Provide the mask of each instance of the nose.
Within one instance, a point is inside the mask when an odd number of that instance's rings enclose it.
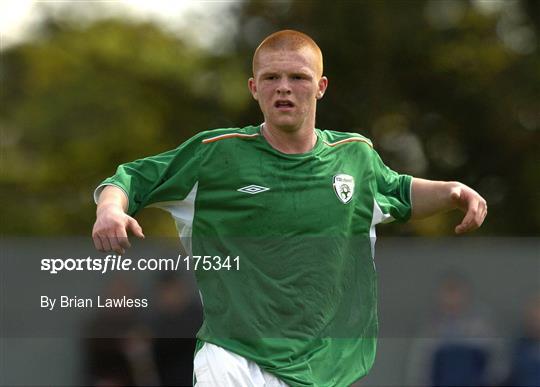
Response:
[[[277,93],[280,95],[287,95],[291,94],[291,89],[289,83],[287,79],[282,79],[277,88]]]

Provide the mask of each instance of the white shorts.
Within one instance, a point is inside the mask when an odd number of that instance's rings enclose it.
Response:
[[[194,360],[194,376],[196,380],[195,387],[209,387],[213,386],[226,387],[287,387],[287,385],[275,376],[261,369],[256,363],[216,345],[206,342],[196,354]]]

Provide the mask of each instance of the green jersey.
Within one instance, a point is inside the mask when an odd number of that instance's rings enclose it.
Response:
[[[202,132],[173,150],[119,166],[116,174],[100,185],[113,184],[124,190],[129,199],[128,214],[133,215],[146,206],[158,206],[171,213],[189,250],[193,255],[219,257],[223,262],[230,256],[230,266],[224,265],[215,270],[197,270],[196,275],[204,309],[204,323],[197,335],[199,340],[215,344],[251,360],[292,386],[346,386],[368,373],[374,361],[378,328],[376,272],[373,257],[376,224],[393,220],[406,221],[411,213],[411,176],[397,174],[384,165],[369,140],[359,134],[316,130],[317,142],[311,151],[301,154],[284,154],[269,145],[257,125],[239,129],[221,129]]]

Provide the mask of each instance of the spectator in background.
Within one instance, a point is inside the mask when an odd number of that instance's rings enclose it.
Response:
[[[193,364],[192,360],[196,342],[195,336],[202,323],[202,309],[194,284],[190,287],[186,278],[180,277],[175,274],[165,274],[158,282],[156,291],[157,295],[155,303],[158,312],[152,316],[153,342],[153,350],[159,376],[163,386],[184,386],[192,384],[193,372]]]
[[[143,386],[159,385],[155,364],[152,355],[148,328],[142,321],[142,317],[135,308],[101,308],[86,328],[85,338],[83,345],[86,357],[85,363],[87,382],[90,386],[103,387]],[[135,296],[137,292],[135,285],[128,276],[115,276],[107,285],[103,293],[103,298],[118,298]]]
[[[411,384],[425,386],[486,386],[493,382],[497,377],[496,373],[497,351],[494,338],[494,330],[485,311],[475,306],[472,301],[472,290],[469,282],[460,273],[449,273],[442,279],[437,295],[437,308],[434,315],[413,346],[408,378]]]
[[[525,310],[524,327],[524,335],[518,339],[514,345],[512,356],[510,373],[504,385],[515,386],[540,386],[540,295],[538,295],[530,301]]]

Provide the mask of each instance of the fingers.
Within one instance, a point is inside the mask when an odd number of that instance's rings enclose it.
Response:
[[[455,233],[460,234],[477,229],[482,225],[487,215],[487,203],[481,196],[479,200],[474,200],[469,207],[465,216],[461,223],[455,228]]]
[[[98,238],[100,238],[102,246],[103,246],[103,250],[101,250],[105,252],[112,251],[111,245],[108,237],[98,236]]]
[[[110,243],[111,249],[113,251],[119,254],[123,254],[125,251],[124,246],[123,248],[122,242],[119,241],[122,239],[127,240],[127,238],[121,238],[119,239],[117,235],[118,231],[115,235],[108,238]]]
[[[455,228],[455,232],[459,234],[474,230],[481,226],[487,215],[487,204],[484,198],[475,191],[468,187],[461,184],[459,190],[451,192],[451,199],[456,203],[458,208],[462,209],[466,213],[461,223]]]
[[[96,250],[106,252],[113,251],[119,254],[125,253],[126,249],[131,247],[127,233],[128,228],[139,238],[145,238],[141,227],[136,220],[126,215],[123,219],[116,219],[111,222],[98,220],[94,226],[92,236]]]
[[[474,222],[473,222],[477,214],[476,215],[476,210],[470,209],[469,209],[466,214],[461,223],[455,228],[455,233],[460,234],[472,230],[474,226]]]
[[[127,234],[125,229],[122,228],[116,231],[116,239],[119,247],[121,251],[120,252],[122,255],[125,251],[125,249],[127,249],[131,247]]]
[[[103,247],[103,245],[100,238],[97,234],[93,233],[92,236],[92,237],[94,244],[95,248],[99,251],[105,251]]]
[[[484,221],[487,215],[487,204],[484,200],[480,200],[478,204],[477,215],[475,219],[476,224],[479,225],[476,227],[480,227]]]
[[[111,250],[111,245],[107,237],[105,236],[100,235],[99,229],[96,224],[93,231],[92,236],[95,248],[99,251],[105,252]]]
[[[97,234],[93,236],[94,245],[98,251],[105,252],[113,251],[119,254],[125,253],[125,249],[130,246],[128,241],[127,243],[127,238],[119,238],[116,236],[102,236]]]
[[[141,227],[135,219],[130,217],[128,221],[128,225],[127,226],[131,231],[136,236],[140,238],[145,238]]]
[[[113,251],[122,254],[125,252],[125,242],[122,242],[122,240],[127,241],[127,238],[119,238],[116,235],[112,236],[102,235],[98,231],[94,231],[92,238],[93,239],[95,248],[99,251],[106,252]],[[127,246],[129,248],[129,241]]]
[[[487,216],[488,213],[487,202],[484,207],[483,214],[483,219],[484,221]]]

